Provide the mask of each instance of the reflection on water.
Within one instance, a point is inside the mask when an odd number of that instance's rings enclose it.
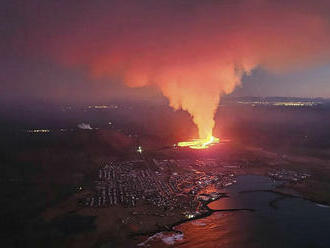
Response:
[[[325,207],[321,207],[314,203],[296,198],[284,198],[276,193],[260,191],[245,193],[238,193],[242,191],[249,191],[269,189],[275,186],[270,179],[265,177],[251,176],[242,176],[238,178],[238,183],[224,190],[229,194],[230,198],[223,198],[208,205],[212,209],[247,208],[252,208],[256,210],[255,212],[248,212],[244,211],[234,212],[217,212],[205,218],[185,223],[175,228],[184,233],[183,240],[179,240],[170,247],[197,247],[246,248],[281,247],[285,248],[300,247],[313,248],[322,247],[326,248],[330,247],[330,209]],[[149,243],[153,247],[161,247],[165,244],[161,242]]]

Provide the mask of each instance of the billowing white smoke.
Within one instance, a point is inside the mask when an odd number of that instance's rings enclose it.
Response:
[[[91,130],[93,129],[90,124],[86,123],[81,123],[76,126],[80,129]]]

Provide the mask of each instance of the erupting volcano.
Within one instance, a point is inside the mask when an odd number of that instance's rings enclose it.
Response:
[[[213,136],[208,137],[210,138],[202,139],[195,139],[191,141],[185,142],[179,142],[177,145],[180,147],[188,147],[194,149],[205,149],[210,147],[211,146],[220,142],[220,139]]]
[[[92,77],[112,81],[120,81],[131,87],[151,86],[159,90],[168,100],[170,106],[176,110],[188,111],[198,129],[199,139],[188,142],[180,142],[178,146],[188,146],[192,148],[206,148],[220,140],[211,136],[215,124],[214,117],[222,96],[232,93],[236,87],[240,85],[243,78],[257,68],[274,74],[327,60],[330,56],[329,52],[330,36],[329,20],[323,15],[325,1],[319,4],[297,1],[281,1],[257,0],[228,1],[189,1],[148,1],[148,9],[139,1],[126,1],[113,1],[110,9],[95,12],[84,7],[82,17],[77,16],[63,19],[72,21],[60,26],[66,28],[66,32],[56,33],[56,27],[44,27],[50,34],[41,36],[42,44],[48,44],[44,49],[62,63],[80,68],[88,68]],[[52,37],[49,41],[45,42],[46,37]],[[36,46],[39,52],[40,47]]]

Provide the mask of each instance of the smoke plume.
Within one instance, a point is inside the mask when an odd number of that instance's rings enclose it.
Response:
[[[254,69],[258,67],[277,73],[317,63],[323,63],[329,56],[329,2],[320,0],[314,1],[293,0],[289,1],[261,0],[187,1],[144,1],[112,1],[107,7],[103,1],[98,8],[78,7],[71,18],[66,18],[60,27],[47,23],[45,27],[49,37],[45,50],[62,63],[67,65],[87,67],[93,77],[100,78],[120,79],[130,87],[142,87],[148,85],[154,85],[158,87],[174,109],[182,109],[189,112],[198,128],[200,138],[211,136],[214,125],[214,116],[221,96],[231,93],[241,82],[242,76],[247,75]]]
[[[91,130],[93,129],[90,124],[86,123],[81,123],[76,126],[80,129]]]

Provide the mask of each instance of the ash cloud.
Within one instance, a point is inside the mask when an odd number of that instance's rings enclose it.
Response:
[[[248,75],[254,68],[261,67],[276,74],[281,72],[328,61],[330,41],[329,22],[330,2],[320,0],[312,1],[239,0],[235,1],[143,1],[125,1],[99,2],[93,6],[84,1],[79,5],[73,5],[62,13],[58,4],[41,15],[42,23],[40,32],[34,34],[33,44],[39,44],[38,49],[62,64],[69,66],[88,68],[91,76],[97,78],[120,79],[130,87],[157,86],[168,99],[171,106],[175,109],[183,109],[190,113],[199,130],[199,137],[204,138],[210,136],[214,125],[214,115],[221,97],[232,92],[240,84],[243,75]],[[61,19],[59,23],[55,21],[60,15]]]

